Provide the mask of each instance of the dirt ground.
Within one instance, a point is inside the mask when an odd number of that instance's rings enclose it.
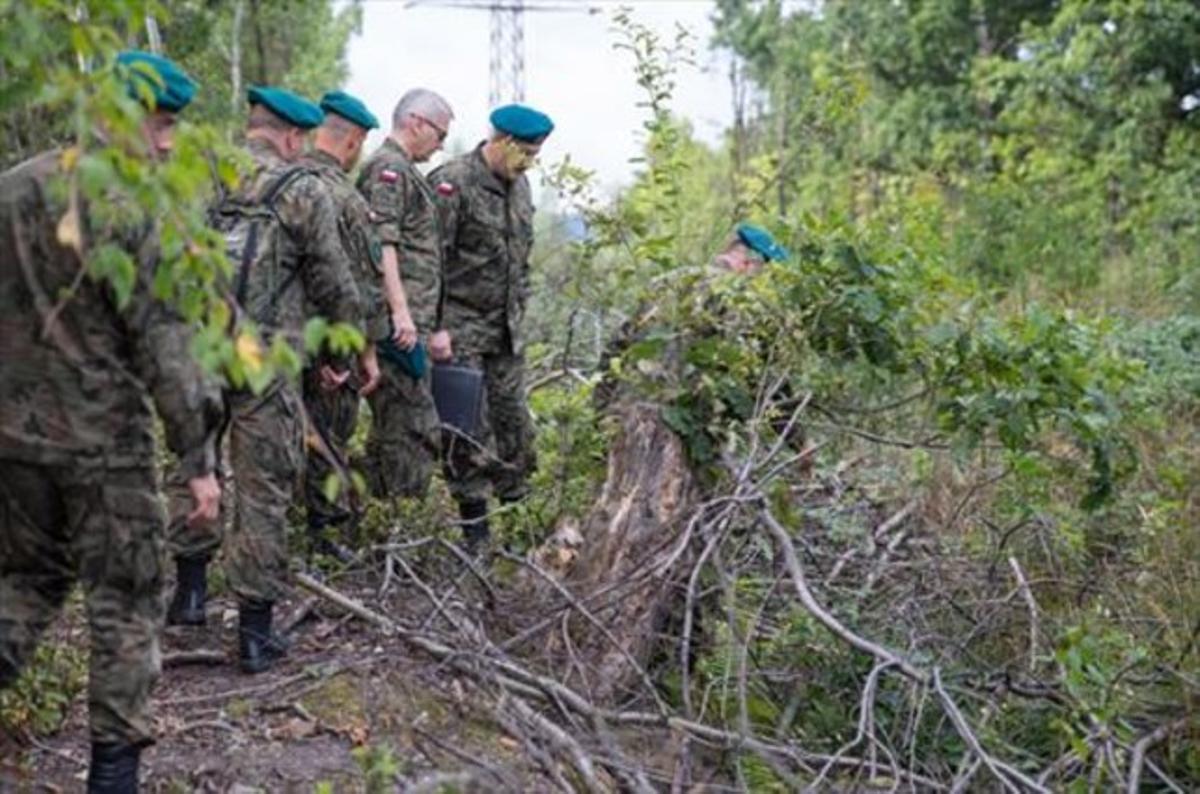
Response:
[[[170,628],[164,640],[164,672],[153,701],[159,743],[143,752],[142,791],[183,792],[445,791],[540,791],[551,787],[523,757],[520,746],[467,701],[469,687],[428,659],[416,658],[399,639],[389,638],[332,607],[319,603],[292,632],[290,654],[273,670],[258,676],[243,675],[236,667],[236,611],[228,597],[211,599],[206,628]],[[0,792],[82,792],[88,752],[85,696],[76,697],[64,729],[52,737],[19,746],[0,737]],[[301,595],[276,607],[278,615],[293,617],[307,604]]]

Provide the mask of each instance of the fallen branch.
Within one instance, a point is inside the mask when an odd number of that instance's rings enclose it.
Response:
[[[513,709],[522,720],[536,729],[552,746],[566,757],[579,776],[588,791],[601,793],[608,792],[612,787],[602,785],[596,776],[595,763],[577,741],[559,727],[532,709],[523,701],[514,697],[511,701]]]
[[[208,650],[177,651],[164,654],[162,658],[163,669],[192,665],[200,665],[217,666],[227,664],[229,660],[228,655],[222,651]]]
[[[1130,794],[1136,794],[1139,790],[1141,773],[1145,760],[1146,752],[1152,747],[1162,741],[1173,732],[1186,726],[1189,722],[1185,717],[1163,725],[1141,738],[1134,744],[1130,762],[1126,790]]]
[[[279,633],[285,636],[291,634],[297,627],[311,616],[318,600],[314,597],[309,597],[303,601],[279,623]]]
[[[932,673],[932,688],[943,704],[944,710],[956,730],[974,754],[1004,787],[1006,791],[1021,792],[1008,778],[1013,778],[1029,789],[1044,794],[1050,794],[1050,790],[1046,788],[1033,779],[1011,766],[995,758],[985,751],[951,696],[943,687],[939,669],[935,667]]]
[[[295,580],[299,585],[351,613],[375,625],[387,634],[396,634],[398,626],[388,618],[368,608],[357,601],[327,586],[308,575],[301,572],[295,574]]]
[[[531,672],[508,660],[475,653],[466,653],[436,640],[405,629],[397,623],[350,598],[306,577],[298,578],[300,584],[379,628],[469,676],[494,684],[513,694],[544,701],[562,710],[567,710],[591,721],[617,725],[651,727],[673,730],[730,750],[748,750],[770,759],[773,765],[775,758],[787,758],[802,769],[811,772],[810,763],[826,763],[832,756],[804,752],[796,748],[767,741],[750,735],[723,730],[691,720],[655,713],[605,710],[596,707],[576,692],[551,678]],[[940,791],[945,788],[933,780],[901,769],[899,777],[914,784]],[[845,758],[833,761],[840,766],[859,766],[864,761]]]
[[[471,784],[476,782],[477,776],[470,772],[458,772],[452,773],[436,772],[424,776],[402,790],[407,794],[422,794],[426,792],[434,792],[466,790],[471,790]]]
[[[477,755],[472,755],[439,738],[436,734],[425,730],[417,725],[412,725],[411,729],[415,735],[430,743],[440,750],[447,753],[459,761],[480,769],[497,779],[501,784],[510,789],[519,788],[517,781],[497,767]]]
[[[891,664],[887,662],[877,663],[871,671],[864,686],[860,703],[860,711],[857,729],[855,737],[840,748],[834,755],[822,768],[815,779],[811,781],[805,789],[806,792],[815,792],[819,790],[820,785],[839,760],[850,750],[868,738],[873,720],[873,706],[876,696],[879,678],[882,673]]]
[[[1018,561],[1013,555],[1007,559],[1018,583],[1018,589],[1026,603],[1029,613],[1030,626],[1029,631],[1029,656],[1028,665],[1031,673],[1035,671],[1039,642],[1039,631],[1038,608],[1027,579],[1024,574]]]
[[[858,635],[845,626],[818,602],[808,586],[807,579],[797,556],[789,533],[772,513],[765,498],[763,498],[761,511],[768,528],[777,542],[798,597],[804,607],[833,633],[854,647],[896,667],[907,676],[921,683],[928,683],[929,675],[901,655],[879,644]]]
[[[176,736],[196,730],[209,729],[218,730],[229,733],[238,733],[238,728],[223,720],[219,719],[213,719],[211,720],[200,720],[182,725],[181,727],[171,733],[172,736]]]
[[[668,708],[645,669],[629,652],[603,623],[577,599],[556,579],[536,564],[520,556],[501,551],[501,556],[528,568],[555,589],[558,594],[564,598],[571,607],[585,618],[606,639],[620,652],[642,681],[645,690],[661,711],[666,712]]]

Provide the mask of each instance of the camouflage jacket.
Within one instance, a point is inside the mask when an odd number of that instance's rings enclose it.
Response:
[[[351,267],[339,233],[338,208],[321,178],[309,165],[284,161],[269,142],[251,139],[246,146],[255,163],[255,171],[233,191],[221,197],[210,213],[213,225],[225,236],[227,252],[234,269],[234,294],[242,314],[256,324],[267,343],[280,334],[297,352],[304,353],[304,325],[314,311],[332,322],[344,322],[360,327],[360,302]]]
[[[190,354],[191,328],[163,303],[153,298],[151,284],[159,261],[158,236],[148,224],[130,232],[93,228],[85,206],[80,214],[84,246],[114,243],[133,256],[138,268],[130,299],[120,308],[107,283],[85,278],[70,292],[82,266],[75,249],[60,244],[56,228],[66,209],[65,184],[59,165],[62,153],[49,151],[0,175],[0,452],[0,459],[47,465],[141,467],[154,463],[154,404],[165,425],[167,443],[180,459],[180,474],[189,479],[215,469],[213,442],[223,412],[218,384],[205,376]]]
[[[389,334],[389,311],[383,296],[380,241],[371,223],[371,210],[364,198],[355,188],[348,175],[335,158],[324,152],[315,149],[302,159],[302,163],[313,171],[326,186],[339,212],[337,222],[341,242],[348,256],[359,294],[364,323],[363,329],[369,339],[380,339]]]
[[[433,189],[396,142],[389,138],[363,165],[357,182],[358,188],[369,203],[376,229],[382,244],[395,246],[398,253],[400,274],[413,320],[420,333],[427,334],[442,327],[444,300],[443,266],[439,216]]]
[[[704,266],[682,265],[652,279],[646,292],[654,299],[642,299],[632,315],[615,330],[601,353],[598,365],[601,379],[594,388],[594,404],[601,409],[617,401],[621,381],[637,387],[626,390],[631,398],[646,400],[651,390],[691,393],[702,387],[690,354],[692,347],[713,339],[722,339],[738,346],[753,345],[757,342],[739,322],[734,298],[749,283],[749,279],[718,267],[711,262]]]
[[[523,345],[520,331],[529,291],[529,257],[533,242],[533,208],[529,183],[523,175],[509,184],[495,175],[483,160],[482,145],[434,170],[428,178],[437,193],[442,222],[446,286],[445,326],[453,335],[456,353],[486,353],[521,352]]]

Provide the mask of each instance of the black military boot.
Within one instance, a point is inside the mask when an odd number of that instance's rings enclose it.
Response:
[[[286,652],[287,644],[283,638],[272,632],[272,602],[244,602],[239,605],[239,650],[241,671],[254,675],[265,671]]]
[[[490,537],[490,531],[487,518],[488,509],[486,500],[467,500],[459,503],[459,507],[465,550],[472,555],[482,551]]]
[[[322,555],[332,558],[345,565],[352,563],[356,558],[355,553],[348,547],[331,539],[328,534],[337,531],[337,525],[327,523],[318,519],[314,521],[310,520],[308,527],[309,548],[312,555]]]
[[[167,625],[203,626],[206,621],[205,607],[206,599],[207,577],[206,569],[208,557],[176,557],[177,579],[175,591],[167,612]]]
[[[126,743],[93,743],[91,759],[87,783],[87,794],[137,794],[140,748]]]

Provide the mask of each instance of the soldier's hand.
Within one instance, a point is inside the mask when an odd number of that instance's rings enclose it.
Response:
[[[343,386],[350,376],[350,371],[337,370],[327,364],[321,366],[318,372],[319,383],[322,389],[326,391],[334,391]]]
[[[361,384],[359,390],[360,396],[368,396],[378,387],[381,377],[381,373],[376,351],[375,344],[368,344],[359,357],[359,364],[361,371]]]
[[[429,339],[429,353],[431,358],[436,362],[442,363],[452,360],[453,354],[451,339],[449,332],[445,330],[440,330],[433,333]]]
[[[214,472],[188,480],[187,485],[192,501],[192,509],[186,517],[187,524],[192,527],[211,523],[218,518],[220,507],[221,489]]]
[[[417,342],[417,330],[410,314],[406,309],[392,314],[391,318],[393,333],[393,339],[400,349],[406,351],[412,350]]]

